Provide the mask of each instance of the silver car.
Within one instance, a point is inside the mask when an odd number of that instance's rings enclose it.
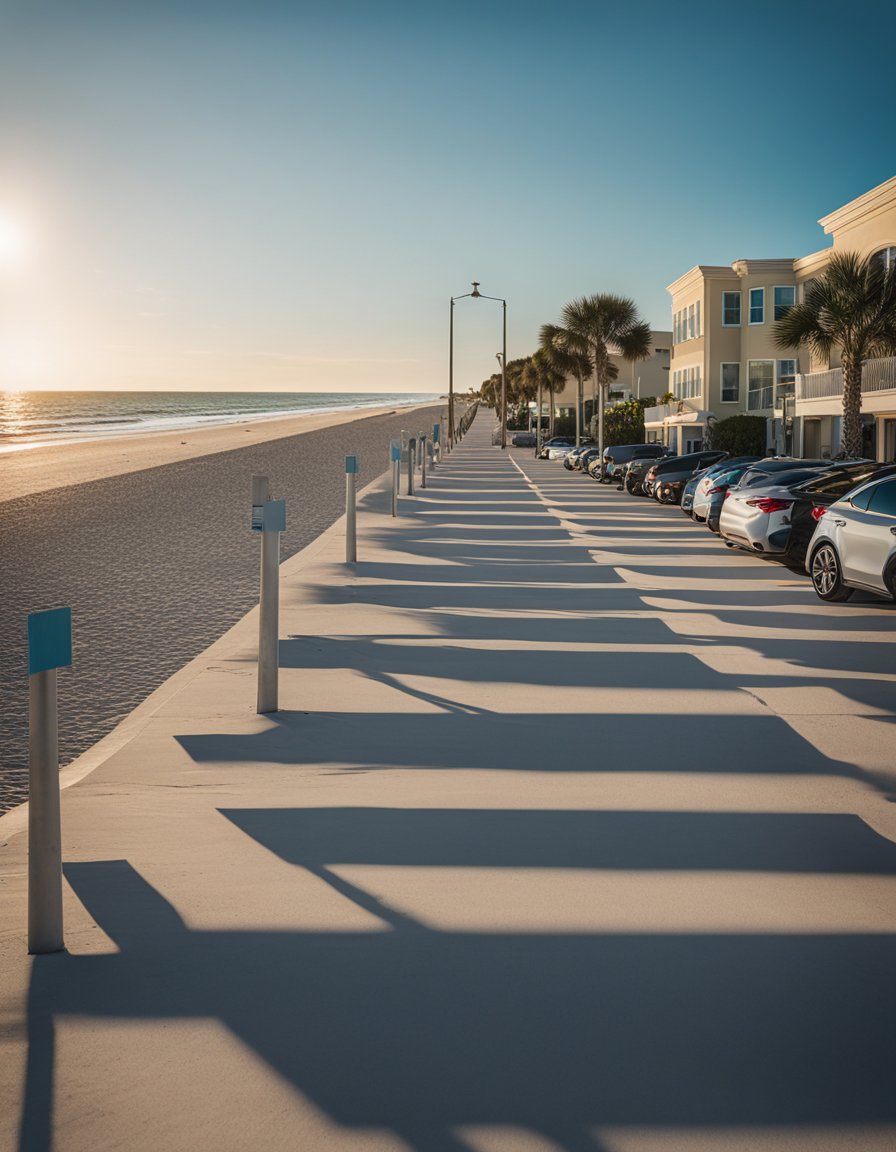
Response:
[[[730,545],[765,555],[777,556],[785,552],[790,536],[790,509],[795,501],[789,487],[816,477],[824,470],[816,468],[796,468],[775,474],[768,484],[755,484],[751,486],[730,488],[722,506],[719,521],[720,536]]]
[[[844,601],[850,597],[854,589],[862,589],[896,599],[896,476],[888,476],[867,483],[830,505],[821,516],[808,548],[806,566],[818,597],[828,601]]]

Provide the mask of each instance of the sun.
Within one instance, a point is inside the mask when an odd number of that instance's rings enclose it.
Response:
[[[12,266],[22,263],[27,255],[28,245],[28,238],[26,230],[19,221],[10,216],[0,213],[0,266]]]

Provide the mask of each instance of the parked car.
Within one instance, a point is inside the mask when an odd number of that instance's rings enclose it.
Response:
[[[647,495],[643,488],[643,484],[648,472],[653,466],[656,461],[652,458],[636,457],[627,465],[623,474],[620,488],[624,488],[629,494],[643,496]]]
[[[556,436],[543,441],[541,448],[537,453],[538,458],[545,459],[552,459],[561,454],[565,454],[569,449],[575,446],[575,438]],[[551,451],[555,451],[557,455],[552,456]]]
[[[604,449],[604,474],[607,479],[619,479],[626,465],[636,458],[656,459],[666,455],[668,450],[661,443],[642,443],[609,446]]]
[[[685,486],[695,472],[728,457],[728,453],[716,450],[703,450],[699,452],[686,454],[667,461],[661,461],[654,465],[648,473],[645,483],[645,492],[650,486],[650,494],[661,503],[679,503]]]
[[[707,484],[699,483],[694,500],[693,514],[695,521],[704,522],[710,530],[718,535],[721,510],[730,488],[738,483],[744,472],[751,466],[747,462],[726,469],[724,465],[707,478]]]
[[[798,486],[793,489],[794,503],[790,509],[791,531],[786,553],[787,562],[801,568],[804,566],[809,543],[825,510],[836,501],[845,497],[854,489],[868,481],[896,473],[896,464],[863,461],[836,466],[829,472]]]
[[[680,505],[682,511],[690,517],[693,517],[693,512],[694,498],[698,485],[703,477],[705,477],[707,470],[705,469],[695,473],[687,483],[683,490]]]
[[[725,474],[724,490],[737,481],[759,458],[752,456],[744,456],[724,459],[695,474],[685,489],[685,493],[692,487],[692,492],[690,513],[696,521],[703,522],[706,518],[706,511],[709,502],[707,498],[710,491],[719,496],[720,488],[719,477]],[[684,507],[684,494],[681,505]]]
[[[577,471],[586,472],[591,462],[599,456],[599,450],[596,445],[590,444],[579,452],[576,456],[572,468]]]
[[[513,433],[511,441],[512,446],[517,447],[536,447],[537,436],[535,432],[529,432],[521,431]]]
[[[767,555],[781,557],[785,553],[790,535],[790,509],[794,502],[791,488],[824,474],[825,469],[809,467],[774,473],[767,478],[767,483],[729,488],[719,516],[719,531],[724,540],[730,545]]]
[[[583,457],[592,451],[597,452],[596,446],[590,440],[577,447],[573,447],[566,455],[563,459],[564,467],[570,470],[581,470]]]
[[[896,599],[896,476],[889,474],[882,478],[876,477],[830,505],[821,516],[808,548],[806,566],[818,597],[828,601],[846,601],[857,588]]]

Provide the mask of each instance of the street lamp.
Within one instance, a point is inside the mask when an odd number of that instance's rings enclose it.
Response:
[[[506,372],[505,357],[503,352],[498,352],[495,356],[501,368],[501,445],[502,449],[506,449],[506,427],[507,423],[506,400]]]
[[[503,311],[502,389],[502,424],[501,447],[506,449],[506,386],[504,365],[506,360],[507,304],[505,299],[482,294],[479,290],[479,282],[473,281],[471,292],[450,299],[449,348],[449,360],[448,425],[449,447],[453,447],[455,438],[453,377],[453,350],[454,312],[455,301],[466,298],[481,298],[501,303]]]

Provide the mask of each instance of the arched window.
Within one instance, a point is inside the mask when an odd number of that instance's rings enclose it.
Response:
[[[875,252],[870,258],[870,264],[881,267],[886,273],[896,268],[896,247],[888,247]]]

